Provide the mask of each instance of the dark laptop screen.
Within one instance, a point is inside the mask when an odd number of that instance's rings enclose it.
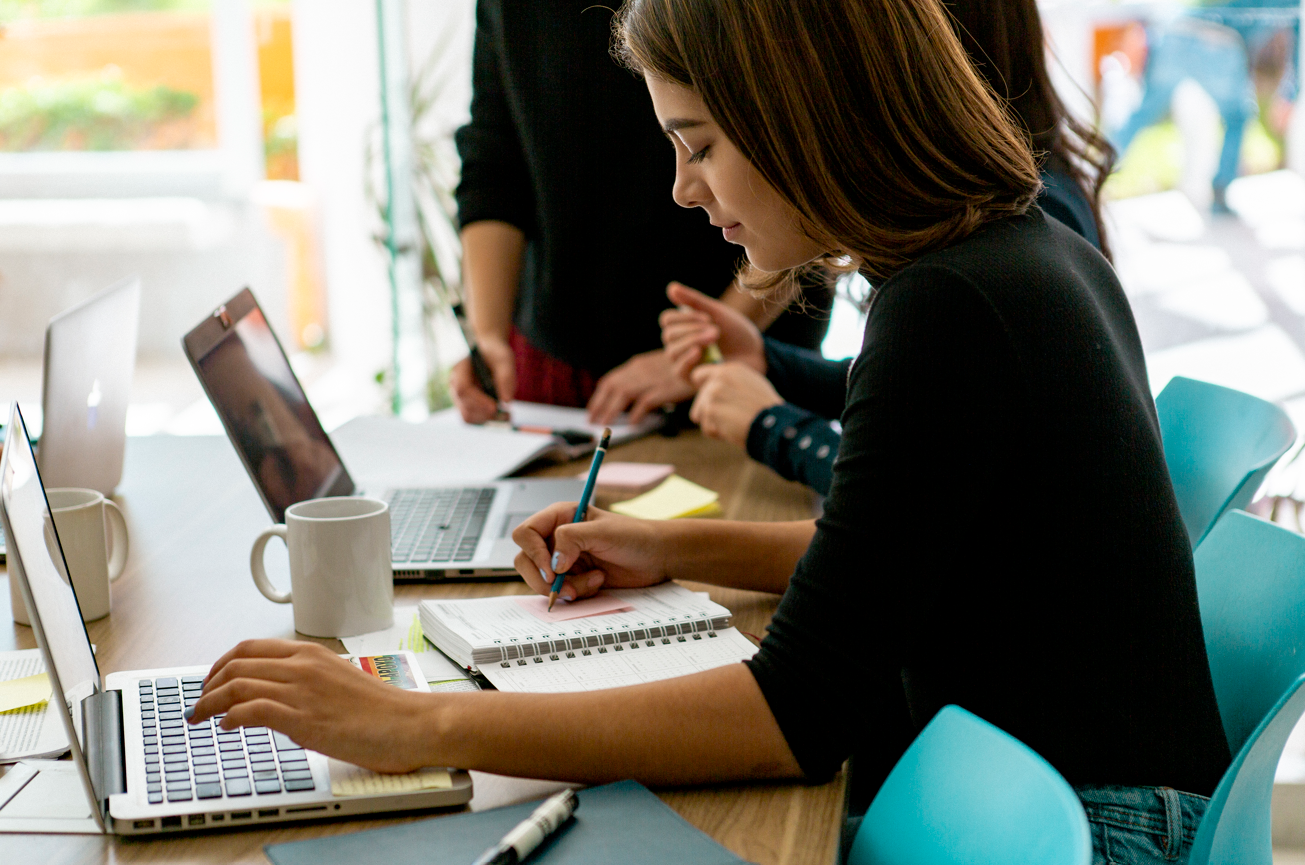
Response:
[[[287,506],[310,498],[353,493],[353,485],[260,309],[255,305],[228,329],[224,337],[195,362],[209,396],[276,521],[283,522]]]

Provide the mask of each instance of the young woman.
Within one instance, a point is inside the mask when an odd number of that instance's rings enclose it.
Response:
[[[832,481],[832,464],[839,447],[840,432],[828,422],[843,412],[849,361],[828,361],[814,351],[764,340],[754,325],[728,307],[681,285],[669,290],[676,307],[661,313],[666,353],[680,375],[690,379],[698,394],[690,416],[707,435],[731,442],[788,479],[799,481],[826,496]],[[969,58],[986,83],[1010,106],[1033,147],[1044,185],[1035,202],[1042,210],[1085,238],[1111,259],[1103,228],[1100,191],[1114,164],[1115,151],[1103,137],[1069,113],[1052,85],[1047,71],[1046,50],[1037,0],[943,0],[946,13]],[[720,346],[727,363],[698,368],[704,347],[714,342]]]
[[[956,702],[1010,732],[1047,758],[1095,809],[1098,852],[1122,861],[1181,860],[1210,794],[1229,761],[1204,651],[1189,547],[1166,471],[1139,340],[1124,296],[1109,266],[1081,237],[1029,207],[1040,188],[1036,165],[1023,137],[968,63],[936,0],[633,0],[620,15],[621,51],[646,80],[659,122],[675,146],[677,203],[702,209],[747,255],[749,284],[780,287],[811,265],[860,269],[880,288],[867,320],[867,348],[851,369],[841,450],[823,517],[815,523],[642,522],[595,510],[587,523],[571,524],[565,506],[546,509],[517,528],[518,567],[532,588],[544,592],[555,568],[568,575],[563,597],[682,577],[784,593],[768,635],[752,661],[658,683],[582,694],[416,694],[385,687],[317,645],[255,640],[238,646],[214,665],[193,718],[225,713],[223,726],[269,725],[311,748],[382,771],[453,765],[517,775],[600,781],[624,777],[675,784],[769,777],[827,778],[852,754],[861,772],[889,766],[941,705]],[[951,491],[956,518],[934,525],[929,504],[941,487]],[[1055,507],[1029,507],[1040,495],[1054,497]]]

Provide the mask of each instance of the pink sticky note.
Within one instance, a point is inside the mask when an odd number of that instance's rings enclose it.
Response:
[[[658,464],[614,461],[604,463],[600,468],[597,480],[598,487],[625,491],[630,490],[642,491],[654,487],[675,471],[675,466],[668,464]],[[588,473],[587,469],[576,476],[584,478]]]
[[[548,611],[548,598],[540,595],[513,597],[516,603],[535,617],[546,622],[553,623],[580,618],[627,611],[634,609],[628,603],[612,596],[601,593],[593,597],[568,603],[559,599],[555,604],[552,611]]]

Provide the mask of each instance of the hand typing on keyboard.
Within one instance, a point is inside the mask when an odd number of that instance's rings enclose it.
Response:
[[[242,642],[215,663],[203,685],[202,695],[190,708],[186,732],[192,735],[211,727],[220,753],[222,737],[239,736],[243,726],[255,791],[260,780],[273,781],[271,773],[260,778],[253,765],[269,763],[283,741],[296,748],[302,746],[380,772],[406,772],[429,764],[422,760],[425,730],[396,728],[413,725],[422,705],[421,698],[434,696],[395,688],[380,681],[318,644],[280,640],[254,640]],[[250,746],[249,730],[261,728],[279,731]],[[285,764],[282,758],[280,783],[292,791]],[[233,754],[236,739],[230,739]]]

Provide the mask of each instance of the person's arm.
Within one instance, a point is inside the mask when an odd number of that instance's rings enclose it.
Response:
[[[846,400],[848,375],[853,361],[849,359],[835,361],[824,358],[819,352],[790,345],[774,339],[763,337],[766,376],[785,400],[827,418],[841,417]]]
[[[477,25],[473,58],[473,92],[470,121],[454,135],[461,160],[461,178],[456,194],[463,249],[463,282],[469,320],[479,350],[491,370],[500,400],[511,400],[515,390],[515,363],[508,343],[527,235],[534,221],[534,201],[529,169],[505,92],[501,58],[502,22],[495,19],[490,4],[478,4]],[[482,422],[496,416],[499,407],[481,388],[467,359],[450,370],[450,390],[464,418],[470,422]]]
[[[674,679],[623,688],[568,694],[467,693],[415,693],[384,684],[318,644],[277,640],[242,642],[213,666],[190,719],[193,724],[225,712],[222,729],[266,725],[308,748],[381,772],[404,772],[425,766],[454,766],[511,775],[599,783],[631,777],[648,784],[697,784],[728,780],[797,777],[802,774],[752,675],[744,665],[736,664]]]
[[[833,473],[833,463],[839,449],[841,434],[828,419],[795,405],[787,402],[765,408],[754,417],[747,432],[746,447],[749,456],[773,469],[784,478],[802,483],[824,496],[829,494]]]

